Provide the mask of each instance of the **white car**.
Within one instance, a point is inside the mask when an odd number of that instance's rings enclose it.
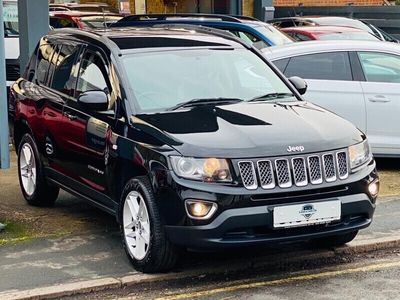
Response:
[[[390,156],[400,156],[400,45],[387,42],[359,41],[312,41],[268,48],[263,50],[264,55],[271,61],[284,73],[286,77],[297,76],[304,78],[308,84],[308,88],[304,98],[309,101],[330,110],[354,123],[358,128],[367,134],[374,155],[379,157]]]

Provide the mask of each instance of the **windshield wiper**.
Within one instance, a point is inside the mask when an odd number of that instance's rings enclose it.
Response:
[[[295,96],[291,93],[271,93],[259,96],[258,96],[249,100],[248,101],[248,102],[259,101],[265,100],[280,99],[289,97],[293,97]]]
[[[226,98],[220,97],[218,98],[198,98],[187,101],[174,106],[168,109],[170,111],[176,110],[180,108],[194,106],[200,105],[215,104],[220,104],[235,103],[244,101],[243,99],[237,98]]]

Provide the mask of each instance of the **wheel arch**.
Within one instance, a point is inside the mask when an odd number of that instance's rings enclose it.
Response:
[[[13,141],[15,148],[16,151],[18,151],[18,148],[23,136],[27,133],[29,134],[34,138],[33,132],[32,131],[28,123],[25,119],[19,119],[14,122]]]

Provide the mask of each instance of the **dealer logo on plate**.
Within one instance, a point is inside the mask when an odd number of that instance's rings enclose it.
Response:
[[[315,214],[316,212],[316,210],[312,204],[307,204],[303,206],[301,211],[299,211],[300,214],[304,216],[307,220],[311,218],[311,216]]]

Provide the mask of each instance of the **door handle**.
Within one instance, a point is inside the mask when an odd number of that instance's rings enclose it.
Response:
[[[66,117],[72,121],[77,119],[77,116],[66,112],[64,112],[64,116]]]
[[[383,103],[390,102],[391,100],[385,96],[383,95],[378,95],[370,97],[367,99],[371,102],[378,103]]]

